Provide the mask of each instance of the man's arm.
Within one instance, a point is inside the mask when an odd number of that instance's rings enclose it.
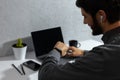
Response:
[[[52,72],[54,68],[57,64],[60,59],[60,55],[59,51],[58,51],[55,49],[53,49],[45,58],[43,61],[42,66],[39,71],[38,80],[51,80],[50,77],[52,74],[51,70]]]
[[[41,69],[39,71],[38,80],[77,80],[79,79],[84,80],[88,78],[89,78],[93,79],[90,77],[99,76],[97,75],[97,71],[98,69],[98,73],[103,70],[101,70],[102,68],[102,64],[99,64],[101,61],[102,60],[100,56],[99,58],[99,55],[95,54],[95,56],[93,52],[90,53],[90,55],[88,55],[84,57],[84,56],[78,59],[73,63],[67,63],[64,65],[59,65],[58,62],[60,59],[60,53],[56,50],[54,48],[54,51],[53,49],[45,59],[43,62]]]

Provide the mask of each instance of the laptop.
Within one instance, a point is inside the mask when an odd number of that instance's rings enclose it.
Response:
[[[55,44],[59,41],[64,42],[62,33],[61,28],[62,27],[56,27],[52,28],[41,30],[31,32],[32,39],[35,52],[36,58],[40,60],[42,60],[45,56],[46,55],[54,48]]]

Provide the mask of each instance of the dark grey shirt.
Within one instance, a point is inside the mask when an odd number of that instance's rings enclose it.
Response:
[[[107,32],[103,35],[102,39],[104,43],[104,45],[102,45],[95,47],[91,50],[90,51],[86,51],[84,56],[80,57],[75,60],[75,62],[71,63],[67,63],[64,65],[59,65],[58,63],[60,59],[60,54],[57,50],[53,49],[49,54],[43,61],[42,67],[39,69],[38,80],[120,80],[120,27],[117,28]]]

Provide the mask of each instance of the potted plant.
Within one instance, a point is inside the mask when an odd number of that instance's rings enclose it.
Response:
[[[24,43],[23,43],[21,38],[19,38],[18,40],[17,38],[17,43],[12,45],[13,50],[15,58],[18,60],[24,60],[26,55],[27,45]]]

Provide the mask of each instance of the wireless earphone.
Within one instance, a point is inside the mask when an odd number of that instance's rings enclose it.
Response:
[[[102,24],[103,18],[103,16],[100,16],[100,21]]]

